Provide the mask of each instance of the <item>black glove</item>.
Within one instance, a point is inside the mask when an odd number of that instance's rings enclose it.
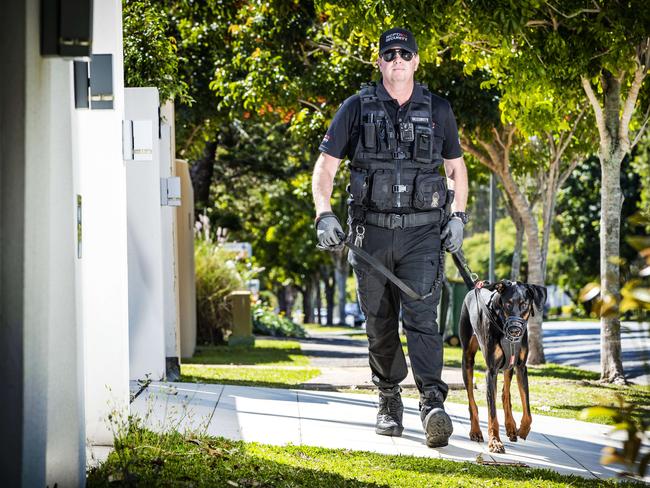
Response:
[[[316,222],[317,237],[319,242],[317,247],[322,250],[335,251],[339,251],[343,249],[344,245],[344,240],[346,236],[336,215],[332,212],[323,212],[317,217]]]
[[[458,218],[452,217],[444,227],[441,236],[441,240],[445,249],[452,253],[454,253],[461,249],[463,238],[463,233],[464,223]]]

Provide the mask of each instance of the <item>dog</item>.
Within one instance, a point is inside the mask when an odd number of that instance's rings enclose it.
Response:
[[[500,370],[504,372],[504,382],[502,396],[505,419],[506,434],[511,441],[516,442],[518,437],[525,440],[529,433],[532,421],[530,410],[527,370],[528,342],[527,322],[530,316],[542,311],[546,298],[546,287],[503,280],[492,284],[477,283],[476,288],[468,293],[464,300],[460,315],[459,332],[462,350],[462,375],[468,398],[471,425],[470,439],[479,442],[483,441],[473,389],[473,372],[476,352],[480,346],[487,366],[486,380],[487,386],[488,422],[488,448],[490,452],[505,453],[505,448],[500,438],[496,409],[497,376]],[[518,430],[512,414],[510,387],[512,376],[516,372],[523,410],[523,416]]]

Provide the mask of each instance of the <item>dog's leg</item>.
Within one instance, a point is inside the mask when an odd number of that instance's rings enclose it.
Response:
[[[499,427],[497,415],[496,398],[498,369],[488,369],[486,376],[487,384],[488,421],[488,448],[490,452],[501,453],[505,452],[504,446],[499,437]]]
[[[508,369],[504,371],[504,381],[502,395],[502,400],[504,412],[506,433],[511,442],[517,442],[517,431],[516,424],[512,412],[511,397],[510,390],[512,377],[514,373],[514,369]]]
[[[474,395],[473,373],[474,371],[475,358],[479,345],[476,337],[472,336],[469,342],[463,350],[462,363],[462,375],[468,398],[469,410],[471,424],[470,435],[471,440],[479,442],[483,442],[483,436],[480,429],[478,411]]]
[[[529,396],[529,391],[527,371],[526,363],[516,366],[517,370],[516,374],[522,405],[523,415],[518,432],[518,436],[523,439],[526,439],[530,431],[532,420],[530,409]]]

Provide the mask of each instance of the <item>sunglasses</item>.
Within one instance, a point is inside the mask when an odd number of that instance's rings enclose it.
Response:
[[[390,49],[383,53],[381,56],[384,61],[389,62],[394,60],[398,54],[405,61],[410,61],[413,59],[414,53],[406,50],[398,49]]]

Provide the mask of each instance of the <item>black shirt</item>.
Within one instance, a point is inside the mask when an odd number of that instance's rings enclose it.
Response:
[[[332,121],[319,147],[320,151],[338,159],[352,159],[357,146],[360,128],[360,116],[361,108],[360,97],[358,93],[343,101]],[[444,137],[440,153],[444,159],[454,159],[462,156],[462,150],[459,142],[457,124],[449,102],[441,97],[431,94],[433,122],[444,128]],[[380,81],[377,85],[376,94],[379,100],[383,101],[389,118],[397,125],[408,112],[411,100],[425,102],[426,98],[420,85],[415,84],[410,100],[400,107],[397,101],[390,96]]]

